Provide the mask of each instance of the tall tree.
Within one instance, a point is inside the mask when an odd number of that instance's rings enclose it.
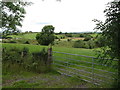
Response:
[[[4,1],[0,2],[1,8],[2,19],[1,20],[3,21],[0,21],[2,24],[0,28],[2,28],[3,34],[3,35],[7,35],[11,33],[14,33],[19,32],[18,27],[22,27],[22,24],[21,24],[25,16],[26,12],[24,8],[25,6],[33,4],[30,2],[24,2],[22,1],[21,3],[21,0],[19,0],[19,3],[18,1],[14,2],[2,2]]]
[[[109,55],[113,60],[113,58],[117,58],[118,60],[118,83],[115,83],[118,85],[116,86],[120,88],[120,0],[115,0],[113,1],[108,3],[106,9],[104,11],[106,18],[105,22],[104,23],[98,20],[93,20],[98,22],[96,28],[94,29],[98,29],[102,31],[102,35],[106,41],[105,44],[107,48],[110,48],[106,50],[103,50],[103,52],[104,56]]]
[[[47,25],[43,27],[42,32],[38,33],[36,36],[36,40],[37,40],[39,44],[44,45],[48,45],[53,43],[55,38],[54,33],[54,27],[51,25]]]

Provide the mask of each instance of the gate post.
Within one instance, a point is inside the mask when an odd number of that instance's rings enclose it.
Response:
[[[92,79],[94,85],[94,58],[92,58]]]
[[[48,48],[48,57],[47,64],[49,67],[50,68],[51,68],[52,60],[52,48]]]

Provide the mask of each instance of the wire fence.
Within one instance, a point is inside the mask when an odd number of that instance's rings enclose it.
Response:
[[[101,85],[102,83],[106,84],[104,83],[109,83],[110,85],[110,82],[113,82],[115,77],[117,73],[117,61],[119,60],[103,59],[106,60],[112,61],[112,64],[108,64],[108,65],[100,63],[99,60],[103,60],[100,58],[98,60],[98,58],[90,56],[80,55],[76,54],[72,54],[68,53],[60,52],[53,51],[53,63],[58,71],[62,74],[69,76],[74,76],[87,82],[89,82],[97,85]]]

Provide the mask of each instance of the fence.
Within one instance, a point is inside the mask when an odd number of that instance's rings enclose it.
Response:
[[[109,60],[108,62],[114,61],[112,62],[112,66],[111,63],[109,66],[109,64],[107,65],[99,63],[99,60],[98,59],[94,57],[81,55],[75,54],[66,53],[53,51],[53,63],[58,71],[62,74],[69,76],[74,76],[85,81],[99,85],[107,83],[111,84],[109,83],[115,80],[114,79],[116,75],[117,69],[116,69],[117,64],[117,60],[103,59],[105,60]]]

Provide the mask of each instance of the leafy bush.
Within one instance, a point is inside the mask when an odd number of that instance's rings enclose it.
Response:
[[[55,38],[55,39],[59,39],[56,35]]]
[[[8,43],[16,43],[18,42],[11,40],[13,41],[9,41]]]
[[[74,43],[73,47],[76,48],[83,48],[84,46],[84,41],[80,40],[78,40]]]
[[[67,39],[68,42],[72,40],[73,39]]]
[[[29,41],[27,41],[23,44],[30,44]]]
[[[66,37],[72,37],[72,34],[68,33],[64,35],[68,36]]]
[[[59,37],[62,39],[63,39],[66,37],[64,36]]]
[[[35,52],[31,54],[30,52],[29,54],[29,49],[25,47],[22,49],[20,49],[15,47],[10,49],[3,48],[3,54],[2,52],[3,57],[2,60],[4,71],[5,72],[10,72],[11,69],[13,73],[15,71],[19,72],[18,71],[17,69],[22,68],[25,70],[32,71],[39,73],[48,71],[49,70],[51,69],[47,67],[48,54],[47,50],[43,49],[43,50],[39,52]]]
[[[105,42],[106,42],[103,36],[100,35],[96,37],[95,42],[95,43],[97,47],[101,47],[105,46]]]
[[[92,40],[89,40],[87,43],[89,47],[89,49],[92,49],[96,47],[95,44],[96,43]]]
[[[87,41],[85,41],[79,40],[75,42],[73,46],[75,48],[83,48],[90,49],[95,48],[95,42],[93,40]]]
[[[85,37],[85,34],[79,34],[79,37]]]
[[[87,41],[91,40],[92,36],[88,35],[86,35],[84,41]]]

